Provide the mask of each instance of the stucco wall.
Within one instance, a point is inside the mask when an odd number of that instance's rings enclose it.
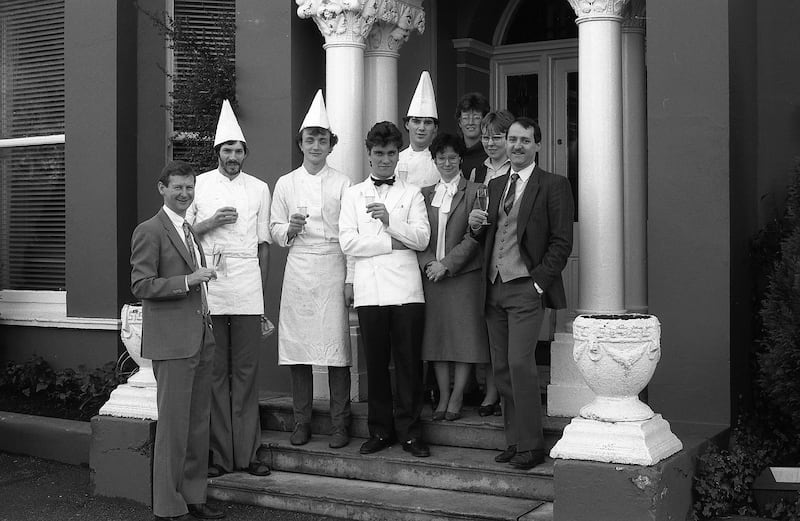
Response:
[[[648,227],[649,308],[662,322],[662,359],[648,390],[651,404],[669,420],[724,424],[729,422],[730,270],[730,201],[729,180],[730,162],[729,71],[727,2],[718,0],[698,3],[690,0],[650,0],[647,6],[647,45],[649,222]]]

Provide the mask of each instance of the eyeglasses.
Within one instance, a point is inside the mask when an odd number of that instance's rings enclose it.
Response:
[[[470,122],[479,122],[482,120],[483,116],[480,114],[462,114],[460,117],[460,121],[467,123]]]
[[[484,136],[481,136],[481,141],[485,143],[493,142],[497,143],[502,141],[505,140],[505,135],[494,135],[490,136],[486,135],[482,135]]]
[[[460,156],[456,155],[452,156],[445,156],[437,155],[435,158],[435,162],[440,164],[444,164],[448,163],[453,164],[458,164],[461,160]]]

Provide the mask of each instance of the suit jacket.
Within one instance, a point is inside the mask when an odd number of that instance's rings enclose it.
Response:
[[[133,294],[143,302],[142,347],[142,356],[149,359],[162,360],[188,358],[194,356],[202,346],[204,328],[201,290],[199,285],[186,289],[185,277],[192,272],[191,258],[183,237],[179,235],[163,208],[153,217],[136,227],[131,239],[131,289]],[[203,252],[198,242],[201,264],[205,265]]]
[[[544,303],[546,307],[561,309],[566,307],[566,297],[561,273],[572,250],[573,234],[574,204],[570,185],[568,179],[543,170],[536,165],[523,192],[518,215],[517,238],[521,256],[532,279],[544,292]],[[489,181],[489,229],[482,229],[475,235],[484,240],[484,272],[490,263],[497,227],[500,200],[510,174],[506,174]]]
[[[373,219],[366,211],[365,195],[374,195],[379,202],[374,184],[369,177],[365,181],[347,189],[343,195],[339,220],[339,240],[342,251],[353,259],[353,274],[348,273],[348,281],[354,284],[354,303],[356,307],[373,305],[382,306],[424,302],[420,271],[418,266],[416,252],[425,249],[431,235],[424,200],[418,188],[399,179],[389,189],[383,202],[390,214],[388,227],[379,220]],[[410,249],[404,250],[392,250],[392,238],[399,240]]]
[[[457,191],[453,197],[445,231],[445,256],[441,261],[448,270],[448,276],[453,276],[482,268],[482,258],[480,254],[480,244],[469,234],[468,221],[468,215],[475,206],[477,188],[479,185],[461,177]],[[423,270],[428,263],[436,260],[436,251],[438,243],[439,209],[431,205],[435,192],[436,185],[421,188],[425,203],[431,231],[431,238],[426,249],[418,253],[419,265]]]

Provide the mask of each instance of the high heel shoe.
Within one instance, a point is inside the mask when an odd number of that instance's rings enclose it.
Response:
[[[485,405],[479,405],[478,412],[479,416],[483,417],[490,416],[494,414],[496,408],[499,407],[499,401],[494,403]]]
[[[435,421],[441,421],[445,419],[446,417],[446,412],[444,411],[434,411],[432,415],[432,420]]]
[[[445,420],[450,421],[454,421],[460,419],[462,416],[460,412],[453,412],[447,411],[444,416]]]

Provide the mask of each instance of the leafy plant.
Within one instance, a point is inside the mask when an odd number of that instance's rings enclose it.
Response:
[[[172,119],[175,132],[171,138],[175,158],[190,162],[200,171],[216,162],[213,150],[213,142],[220,109],[223,99],[228,99],[233,108],[237,109],[235,57],[235,18],[232,11],[216,13],[212,26],[200,29],[186,17],[173,18],[166,13],[155,14],[138,7],[151,19],[172,50],[175,57],[175,67],[173,72],[163,71],[172,81],[172,90],[167,108]]]

